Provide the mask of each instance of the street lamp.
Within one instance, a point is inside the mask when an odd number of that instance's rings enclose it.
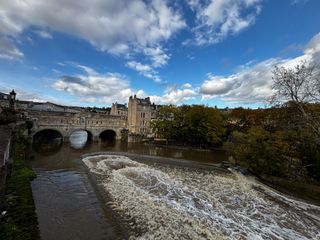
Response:
[[[12,110],[15,110],[15,106],[16,94],[13,89],[9,94],[10,94],[10,106]]]
[[[13,90],[9,93],[10,95],[10,100],[14,102],[16,97],[16,94],[14,90]]]

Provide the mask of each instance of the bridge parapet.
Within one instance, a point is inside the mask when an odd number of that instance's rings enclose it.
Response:
[[[99,139],[99,135],[106,130],[113,130],[116,134],[116,138],[119,139],[121,138],[121,130],[127,129],[127,116],[118,116],[102,114],[90,113],[75,113],[55,112],[33,111],[28,111],[28,118],[33,122],[32,135],[42,130],[49,129],[55,130],[61,133],[64,139],[68,139],[72,133],[77,130],[85,130],[90,132],[94,140]]]

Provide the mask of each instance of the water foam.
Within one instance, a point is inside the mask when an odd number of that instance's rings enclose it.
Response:
[[[137,233],[132,239],[219,239],[223,238],[230,239],[320,239],[320,225],[317,217],[320,213],[319,207],[291,199],[264,187],[252,180],[248,180],[237,173],[226,175],[218,174],[214,172],[193,171],[186,169],[155,166],[150,166],[133,161],[125,156],[99,155],[83,159],[88,168],[95,174],[102,176],[102,185],[113,197],[116,210],[130,220],[132,227]],[[263,191],[257,190],[257,186],[262,189]]]

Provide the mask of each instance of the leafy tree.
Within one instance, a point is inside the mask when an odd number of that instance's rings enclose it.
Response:
[[[285,132],[279,132],[272,134],[261,127],[253,127],[246,133],[235,131],[230,138],[224,145],[225,150],[232,156],[234,157],[237,163],[248,168],[254,172],[261,174],[268,174],[278,176],[288,175],[288,169],[292,161],[291,151],[290,146],[286,138]]]
[[[151,126],[156,134],[161,137],[168,139],[174,139],[178,141],[200,144],[200,145],[215,144],[221,144],[222,138],[225,132],[224,122],[220,113],[217,109],[201,106],[187,106],[185,105],[180,107],[170,106],[166,106],[161,108],[158,113],[157,119],[151,122]]]
[[[223,136],[225,132],[224,123],[221,115],[219,110],[212,108],[201,106],[192,106],[185,116],[186,125],[188,129],[188,141],[201,144],[221,144],[222,140],[222,136]]]
[[[150,125],[153,130],[157,135],[166,139],[175,139],[177,134],[177,130],[179,129],[179,122],[177,119],[179,115],[179,109],[174,106],[170,105],[168,106],[164,106],[160,108],[158,112],[157,119],[151,122],[150,121]]]

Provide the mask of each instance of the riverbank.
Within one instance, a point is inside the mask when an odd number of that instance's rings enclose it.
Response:
[[[11,154],[13,162],[9,167],[9,172],[5,186],[3,200],[3,209],[1,209],[1,220],[0,239],[7,240],[35,240],[40,239],[37,217],[30,183],[36,176],[32,169],[28,166],[30,142],[22,135],[25,130],[23,126],[20,126],[15,129]]]
[[[307,183],[303,183],[295,181],[288,179],[281,178],[273,176],[266,175],[258,176],[258,180],[264,184],[280,192],[296,198],[301,199],[310,203],[320,206],[320,185],[311,184]]]
[[[222,147],[220,146],[215,146],[203,145],[195,144],[185,143],[174,141],[168,141],[168,142],[164,140],[154,140],[150,141],[144,141],[143,143],[151,145],[157,147],[162,147],[180,149],[184,149],[202,151],[224,151]]]

